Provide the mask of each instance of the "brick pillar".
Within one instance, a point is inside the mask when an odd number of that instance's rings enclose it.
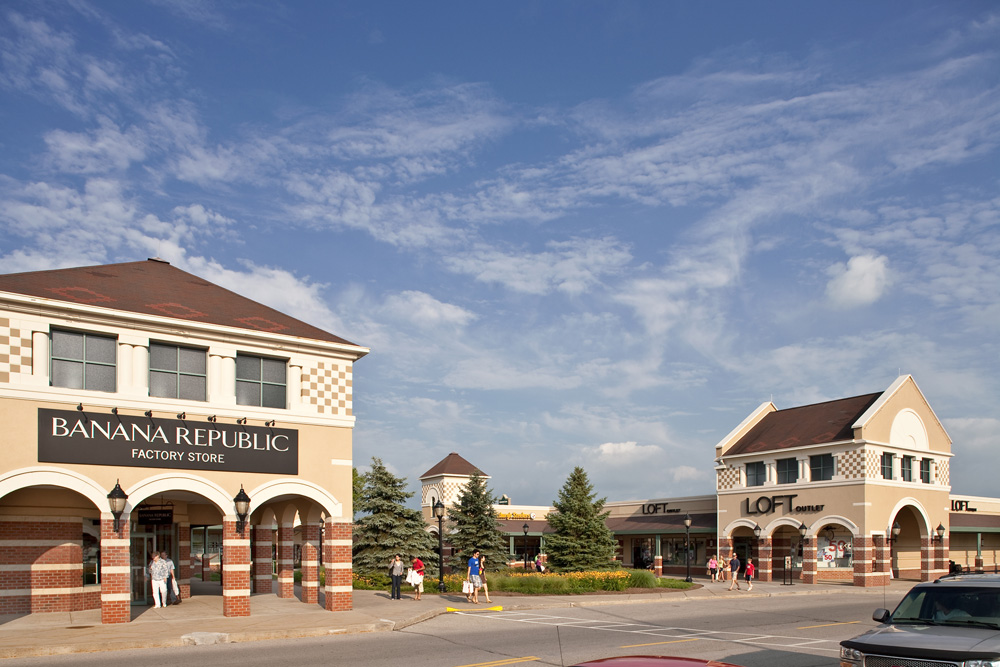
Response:
[[[874,567],[873,586],[885,586],[891,578],[890,567],[891,569],[891,550],[888,541],[884,535],[873,535]]]
[[[183,523],[178,525],[178,561],[175,572],[180,591],[180,599],[187,599],[191,597],[191,587],[190,583],[191,573],[191,529],[189,524]]]
[[[294,598],[294,536],[292,523],[281,523],[278,528],[278,582],[277,598]]]
[[[920,581],[930,581],[934,579],[934,546],[929,537],[930,536],[922,536],[920,540],[921,565],[920,568]]]
[[[654,558],[654,573],[657,578],[661,577],[663,573],[663,559],[662,555],[655,555]]]
[[[758,539],[758,554],[756,574],[757,579],[762,582],[773,580],[773,547],[772,538],[768,537]]]
[[[120,529],[118,533],[114,532],[114,519],[110,513],[101,513],[101,620],[102,624],[128,623],[130,619],[131,597],[130,572],[130,538],[129,515],[122,515],[120,522]]]
[[[948,560],[949,552],[950,538],[947,534],[942,538],[934,543],[934,571],[931,576],[936,579],[949,573],[949,565]]]
[[[273,539],[274,533],[272,527],[255,526],[253,533],[254,590],[257,594],[273,593],[272,560]]]
[[[302,602],[312,604],[318,603],[319,581],[320,549],[320,525],[316,523],[302,525],[302,535],[303,539],[301,561],[301,570]]]
[[[871,536],[854,536],[852,542],[853,568],[853,584],[857,587],[867,587],[876,585],[873,570],[874,543]]]
[[[223,612],[225,617],[244,617],[250,615],[250,571],[251,565],[249,531],[248,526],[242,536],[236,532],[236,521],[226,518],[223,522],[223,547],[224,551],[223,570]]]
[[[802,571],[801,576],[802,582],[808,584],[816,584],[818,576],[817,553],[817,538],[808,536],[804,538]]]
[[[352,524],[348,522],[336,522],[328,518],[325,524],[323,544],[324,554],[323,559],[326,569],[324,592],[324,608],[329,611],[349,611],[353,609],[352,596],[353,585],[352,580]]]
[[[978,574],[984,572],[984,560],[982,557],[977,555],[974,560],[975,570]]]

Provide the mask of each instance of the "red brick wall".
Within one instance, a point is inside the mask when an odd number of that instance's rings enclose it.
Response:
[[[324,607],[329,611],[350,611],[353,607],[351,587],[353,582],[351,566],[352,558],[352,524],[327,521],[325,525],[323,549],[324,549],[323,561],[326,566],[326,577],[324,595]]]
[[[253,547],[254,577],[254,593],[273,593],[272,562],[272,542],[275,530],[267,527],[256,526],[253,531],[254,539]]]
[[[236,530],[236,520],[224,520],[223,525],[224,560],[223,565],[223,614],[227,617],[241,617],[250,615],[250,542],[248,533],[238,534]]]

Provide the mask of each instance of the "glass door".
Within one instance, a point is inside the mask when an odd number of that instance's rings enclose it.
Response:
[[[150,604],[151,594],[151,587],[146,575],[146,570],[155,546],[155,536],[145,533],[132,533],[131,537],[130,558],[131,604],[137,606]]]

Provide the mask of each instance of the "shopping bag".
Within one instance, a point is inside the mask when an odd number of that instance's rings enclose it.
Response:
[[[471,583],[468,579],[463,582],[462,592],[467,595],[473,593],[473,588]]]

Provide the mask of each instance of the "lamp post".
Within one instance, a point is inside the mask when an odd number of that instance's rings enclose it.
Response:
[[[524,536],[524,571],[527,572],[528,570],[528,545],[527,541],[528,535],[530,528],[529,524],[525,523],[522,527]]]
[[[690,565],[691,561],[690,552],[690,527],[692,523],[692,520],[689,514],[685,514],[683,521],[686,535],[685,546],[686,576],[685,581],[691,584],[692,580],[690,573]]]
[[[804,571],[805,553],[805,545],[804,541],[809,528],[804,523],[800,523],[798,530],[800,537],[800,545],[803,552],[803,558],[800,570]],[[792,569],[794,574],[794,566]],[[794,559],[794,553],[793,556]]]
[[[116,485],[107,496],[109,502],[109,506],[114,519],[114,533],[120,533],[120,520],[125,508],[128,497],[120,486],[120,481],[116,481]]]
[[[895,562],[897,559],[896,550],[892,546],[898,539],[901,532],[901,527],[898,521],[895,521],[890,529],[888,538],[887,540],[890,546],[891,563],[890,564],[890,574],[893,575],[892,570],[894,569],[898,570],[898,566],[893,569],[893,565],[899,565]]]
[[[241,485],[241,489],[234,499],[234,503],[237,515],[237,519],[236,530],[238,534],[243,535],[245,531],[246,524],[249,513],[250,499]]]
[[[445,506],[439,498],[433,505],[433,515],[438,519],[439,537],[439,547],[438,551],[439,559],[439,592],[445,593],[445,584],[443,578],[443,520],[445,513]]]

